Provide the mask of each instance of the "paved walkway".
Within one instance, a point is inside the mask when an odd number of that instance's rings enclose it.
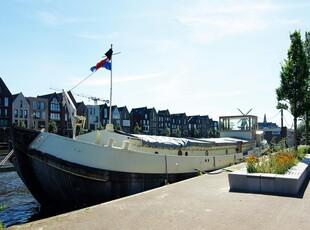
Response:
[[[29,223],[19,226],[14,226],[9,229],[108,229],[213,229],[227,229],[231,230],[236,229],[240,230],[245,229],[277,229],[281,230],[288,229],[310,229],[310,190],[309,177],[297,197],[289,197],[257,194],[229,192],[229,185],[227,172],[217,173],[207,174],[195,178],[142,193],[73,212]]]

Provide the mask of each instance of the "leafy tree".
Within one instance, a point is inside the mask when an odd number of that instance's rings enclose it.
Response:
[[[48,123],[48,132],[53,133],[57,133],[58,131],[57,125],[55,121],[53,120],[49,120]]]
[[[118,123],[116,126],[116,130],[121,131],[122,129],[120,124]]]
[[[170,130],[167,128],[166,127],[163,131],[163,135],[166,136],[170,136]]]
[[[175,136],[177,137],[181,137],[181,132],[179,128],[177,128],[175,132]]]
[[[141,128],[137,122],[133,129],[133,133],[136,134],[141,134],[142,129]]]
[[[305,111],[306,109],[304,118],[305,124],[306,140],[306,144],[309,144],[309,127],[310,109],[310,75],[309,73],[307,82],[309,83],[307,85],[308,87],[306,96]],[[309,70],[310,66],[310,32],[306,32],[305,35],[305,37],[304,48],[307,60],[308,68]]]
[[[25,128],[26,128],[25,122],[23,121],[19,121],[18,126],[18,127]]]
[[[198,129],[194,129],[194,137],[196,138],[200,137],[200,131]]]
[[[277,108],[287,110],[293,115],[294,119],[294,138],[295,148],[297,151],[297,118],[305,114],[305,100],[307,89],[307,79],[309,75],[309,69],[308,69],[306,56],[304,51],[303,42],[299,31],[296,31],[290,34],[291,43],[290,47],[288,51],[287,58],[281,65],[280,79],[281,77],[280,86],[276,90],[277,97],[278,103]]]

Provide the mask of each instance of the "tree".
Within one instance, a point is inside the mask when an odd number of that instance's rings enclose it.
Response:
[[[308,76],[308,88],[306,96],[305,109],[306,110],[305,113],[304,117],[305,123],[306,141],[307,146],[309,143],[309,126],[310,108],[310,73]],[[310,32],[306,32],[305,35],[305,39],[304,46],[305,54],[307,59],[308,69],[310,68]]]
[[[55,121],[53,120],[49,120],[48,123],[48,132],[53,133],[57,133],[58,131],[57,125]]]
[[[164,127],[163,134],[165,136],[170,136],[170,130],[166,127],[165,129]]]
[[[280,80],[280,86],[276,90],[277,97],[278,103],[277,108],[287,110],[293,115],[294,119],[294,141],[296,151],[297,149],[297,118],[305,114],[305,100],[307,89],[307,79],[309,75],[309,70],[307,65],[307,61],[301,36],[299,31],[296,31],[290,34],[291,43],[290,47],[288,51],[287,58],[281,65]]]
[[[137,122],[133,129],[133,133],[136,134],[141,134],[141,130],[142,130],[138,123]]]
[[[26,128],[25,122],[23,121],[19,121],[18,126],[18,127],[25,128]]]
[[[175,136],[177,137],[181,137],[181,132],[179,128],[177,128],[175,132]]]
[[[200,137],[200,131],[198,129],[194,129],[194,137],[196,138]]]

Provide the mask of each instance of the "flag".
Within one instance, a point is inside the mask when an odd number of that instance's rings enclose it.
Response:
[[[93,72],[96,71],[100,68],[103,68],[101,67],[108,69],[106,70],[111,70],[111,62],[107,60],[109,59],[107,58],[104,59],[96,64],[97,65],[92,67],[89,69]]]
[[[91,67],[90,69],[92,72],[96,71],[100,68],[102,67],[108,69],[106,70],[111,70],[111,64],[110,60],[112,56],[113,52],[111,48],[105,53],[106,57],[106,58],[97,63],[96,66]]]
[[[112,48],[110,48],[105,54],[108,59],[110,60],[112,56],[113,52]]]

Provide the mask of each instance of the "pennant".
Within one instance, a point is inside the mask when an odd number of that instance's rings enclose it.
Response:
[[[105,54],[106,57],[110,60],[112,56],[113,52],[112,48],[110,48]]]

